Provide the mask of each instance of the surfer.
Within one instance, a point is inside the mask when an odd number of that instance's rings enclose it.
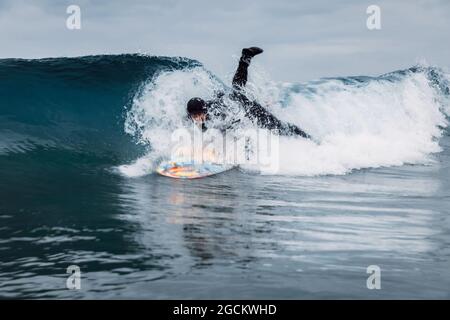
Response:
[[[308,134],[295,125],[289,123],[283,122],[277,118],[257,102],[249,99],[245,94],[243,90],[247,82],[248,72],[248,68],[253,57],[263,52],[263,50],[257,47],[243,48],[237,71],[233,78],[232,85],[233,89],[228,97],[242,106],[245,116],[260,127],[278,132],[279,135],[296,136],[300,136],[306,138],[311,138]],[[219,92],[214,99],[207,101],[197,97],[190,99],[187,104],[187,112],[190,119],[191,119],[205,131],[210,126],[214,126],[212,122],[225,121],[229,113],[229,109],[224,101],[224,92]],[[225,124],[229,129],[233,127],[238,120]]]

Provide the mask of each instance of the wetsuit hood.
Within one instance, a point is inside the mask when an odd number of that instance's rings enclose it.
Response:
[[[207,112],[206,102],[202,99],[197,97],[190,99],[187,104],[187,113],[190,115],[195,115],[205,113]]]

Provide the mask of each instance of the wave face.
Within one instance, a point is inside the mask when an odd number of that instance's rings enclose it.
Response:
[[[126,110],[143,83],[160,72],[185,68],[198,65],[194,60],[178,58],[153,57],[138,55],[102,55],[73,58],[53,58],[33,60],[15,59],[0,59],[0,155],[13,157],[20,153],[26,154],[34,160],[48,160],[48,154],[51,153],[61,159],[62,165],[72,161],[77,162],[87,159],[93,163],[113,163],[117,164],[132,160],[142,153],[132,138],[124,132],[124,121]]]
[[[186,103],[193,95],[211,99],[215,90],[230,90],[223,82],[202,67],[197,61],[183,58],[152,57],[139,55],[109,55],[74,58],[58,58],[33,60],[11,59],[0,60],[0,157],[16,157],[20,154],[24,164],[39,160],[48,161],[50,153],[57,156],[58,165],[86,162],[93,164],[117,166],[125,176],[137,176],[150,173],[157,159],[168,155],[169,137],[173,131],[183,125]],[[356,169],[413,164],[425,164],[433,160],[434,154],[440,151],[439,138],[446,133],[449,111],[449,75],[438,68],[425,66],[418,66],[376,77],[348,77],[323,79],[305,84],[272,82],[258,65],[251,65],[248,94],[269,108],[279,118],[296,124],[314,137],[314,141],[292,138],[280,138],[279,174],[306,175],[344,174]]]

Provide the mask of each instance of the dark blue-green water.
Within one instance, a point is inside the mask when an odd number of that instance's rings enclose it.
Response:
[[[435,139],[442,151],[433,153],[431,162],[402,164],[377,168],[356,168],[345,174],[304,175],[298,174],[261,175],[237,169],[213,177],[190,181],[169,179],[152,173],[132,177],[117,173],[117,167],[143,157],[149,149],[123,130],[127,112],[144,83],[163,71],[185,70],[200,65],[193,60],[126,55],[34,60],[0,60],[0,298],[179,298],[183,299],[250,298],[286,299],[347,298],[450,298],[450,139],[446,129],[441,126],[442,136]],[[67,268],[75,264],[81,269],[81,290],[66,289]],[[368,265],[378,265],[381,271],[381,289],[368,290],[366,283]]]

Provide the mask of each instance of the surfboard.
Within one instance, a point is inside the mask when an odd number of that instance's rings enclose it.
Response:
[[[168,161],[164,161],[157,166],[156,172],[163,176],[180,179],[193,179],[202,178],[218,174],[229,170],[235,167],[234,166],[215,163],[209,162],[202,162],[186,161],[180,162]]]

